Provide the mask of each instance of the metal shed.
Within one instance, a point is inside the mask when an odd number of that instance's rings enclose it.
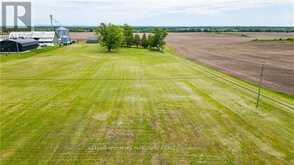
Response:
[[[4,40],[0,42],[0,52],[17,52],[29,50],[34,49],[38,47],[38,41],[33,39],[17,39],[13,40],[11,39],[7,39],[9,40]]]
[[[86,41],[86,43],[93,44],[91,43],[95,44],[93,43],[98,43],[98,38],[94,36],[90,36],[92,37],[88,37]]]

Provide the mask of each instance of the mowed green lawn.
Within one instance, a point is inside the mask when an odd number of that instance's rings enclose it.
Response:
[[[262,97],[261,108],[255,109],[256,94],[215,76],[216,75],[253,90],[258,88],[247,83],[173,55],[169,50],[163,53],[140,49],[121,49],[114,53],[106,53],[96,45],[76,44],[71,46],[45,52],[26,58],[2,61],[0,68],[1,95],[0,100],[1,106],[0,117],[1,139],[0,154],[1,164],[62,164],[175,164],[294,164],[294,112],[293,108],[294,100],[292,96],[281,95],[267,90],[263,90],[264,94],[279,100],[289,106],[284,106]]]

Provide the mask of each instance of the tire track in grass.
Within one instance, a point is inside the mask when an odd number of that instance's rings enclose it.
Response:
[[[214,141],[214,144],[209,144],[212,145],[209,153],[213,155],[212,156],[216,158],[217,157],[218,161],[233,161],[231,148],[232,148],[236,145],[232,144],[228,145],[224,143],[222,139],[223,139],[225,134],[221,132],[224,132],[224,130],[226,134],[235,131],[235,129],[232,129],[231,125],[226,122],[223,118],[221,113],[211,115],[212,111],[211,109],[215,107],[205,107],[201,106],[197,103],[191,99],[189,99],[189,100],[193,107],[198,107],[197,109],[198,114],[196,115],[201,117],[201,122],[199,123],[205,123],[205,127],[201,129],[200,129],[203,133],[202,129],[208,129],[207,134],[211,135],[205,138],[207,139],[211,139],[208,141]],[[186,118],[191,118],[192,116],[195,117],[195,110],[193,109],[189,109],[191,110],[187,110],[185,119]],[[181,82],[188,87],[189,81],[188,81]],[[210,104],[203,98],[201,102],[203,102],[206,104]],[[198,93],[193,93],[194,96]],[[193,123],[191,120],[191,125],[193,125]],[[221,134],[221,137],[216,135],[218,135]],[[224,126],[225,127],[220,127],[220,126]],[[214,116],[214,118],[211,117]],[[233,143],[232,140],[231,143]],[[218,148],[218,150],[215,149]]]
[[[206,148],[206,150],[202,151],[201,155],[203,155],[203,159],[201,161],[206,163],[210,162],[215,161],[221,162],[225,160],[230,160],[228,153],[228,149],[223,146],[218,140],[211,138],[214,137],[211,133],[209,133],[211,136],[206,135],[206,137],[202,137],[205,135],[203,131],[199,125],[197,128],[194,122],[195,120],[198,125],[208,124],[207,119],[201,118],[201,114],[202,112],[207,110],[203,109],[198,103],[200,102],[195,102],[190,96],[195,96],[195,93],[187,86],[184,84],[188,81],[182,81],[174,83],[174,88],[177,94],[181,95],[183,91],[185,94],[186,101],[185,102],[181,101],[181,107],[186,107],[181,111],[183,111],[179,117],[179,118],[183,124],[184,123],[186,129],[188,134],[190,130],[187,130],[187,128],[190,128],[194,138],[196,139],[191,142],[190,141],[192,147],[189,151],[189,153],[192,157],[192,161],[200,162],[199,158],[200,154],[199,153],[197,154],[190,152],[193,150]],[[208,141],[212,141],[209,143],[203,144],[207,146],[201,146],[204,141],[202,140]],[[194,107],[198,107],[195,110]],[[197,113],[197,115],[194,114]]]
[[[27,109],[27,106],[32,106],[32,103],[35,104],[39,103],[40,99],[40,97],[37,98],[29,103],[30,104],[26,104],[28,105],[23,108],[26,109]],[[63,90],[58,94],[63,93],[66,91],[66,90],[67,89]],[[46,102],[51,99],[46,99],[45,102]],[[14,115],[15,121],[17,119]],[[41,82],[45,84],[47,82]],[[59,71],[60,67],[59,69],[55,69]],[[55,95],[55,96],[59,96],[57,95],[59,94]],[[53,98],[54,100],[54,95]],[[40,107],[39,105],[38,107]]]
[[[197,82],[198,86],[204,89],[214,97],[218,100],[222,102],[223,104],[230,105],[231,109],[235,109],[233,110],[241,115],[246,116],[248,122],[253,122],[257,125],[263,125],[266,127],[259,127],[260,131],[265,131],[269,134],[273,134],[271,133],[275,131],[275,135],[279,135],[283,134],[285,136],[281,136],[276,139],[283,139],[287,136],[289,140],[292,134],[289,134],[292,131],[288,128],[291,128],[291,124],[293,123],[291,119],[292,114],[286,111],[278,110],[282,107],[275,107],[275,105],[267,104],[268,101],[264,101],[261,109],[256,109],[254,105],[255,101],[252,97],[248,96],[248,93],[242,93],[242,91],[235,91],[229,88],[226,88],[225,84],[219,84],[214,82],[208,83],[201,80],[194,80]],[[249,100],[246,104],[251,103],[248,105],[243,105],[239,103],[244,100]],[[279,128],[287,128],[290,132],[285,134],[283,132],[284,129]],[[225,88],[227,91],[226,93],[222,93]],[[204,88],[207,86],[211,87],[208,89]],[[241,112],[240,107],[243,107]],[[267,124],[271,122],[273,124]]]
[[[136,99],[138,110],[136,107],[136,118],[135,123],[139,123],[138,124],[134,124],[133,129],[132,127],[135,137],[132,152],[137,155],[139,155],[140,159],[139,161],[144,162],[149,162],[152,156],[154,139],[155,137],[155,133],[153,129],[152,130],[151,116],[151,112],[152,110],[145,94],[145,87],[149,87],[145,85],[142,85],[146,82],[143,80],[145,76],[144,72],[145,68],[141,54],[140,56],[139,54],[140,58],[133,58],[134,64],[135,66],[136,64],[136,74],[137,81],[133,82],[133,86],[134,84],[139,87],[138,88],[135,93],[138,95]]]
[[[87,160],[89,156],[90,157],[93,157],[99,150],[96,145],[97,143],[93,140],[100,138],[101,140],[103,135],[107,131],[107,127],[103,126],[106,121],[102,120],[103,121],[97,121],[95,118],[94,120],[92,115],[92,119],[89,123],[87,128],[84,133],[84,137],[80,138],[84,140],[84,142],[81,150],[85,152],[79,152],[77,156],[77,160],[81,161],[82,160]],[[107,87],[107,83],[105,82],[101,82],[99,87],[97,86],[94,88],[98,91],[95,94],[96,102],[95,106],[96,108],[95,113],[100,113],[106,111],[104,110],[107,105],[108,105],[106,101],[104,101],[106,94],[108,89]],[[104,120],[108,120],[109,117],[108,117]],[[110,112],[109,115],[111,115]],[[104,88],[99,88],[102,87]],[[98,104],[99,106],[96,105]]]
[[[189,66],[192,69],[190,70],[195,70],[199,71],[205,75],[212,75],[207,77],[220,82],[225,83],[232,85],[237,89],[241,90],[241,91],[250,93],[255,95],[256,97],[257,93],[257,89],[258,87],[251,84],[244,82],[240,82],[243,80],[239,80],[239,82],[232,77],[230,77],[223,73],[212,70],[198,64],[198,65],[187,60],[179,57],[170,55],[172,58],[177,59],[180,61],[185,65]],[[289,102],[289,100],[287,101],[283,100],[279,100],[271,96],[268,96],[264,94],[262,94],[262,97],[282,106],[292,111],[294,111],[294,105]],[[246,85],[246,86],[244,85],[245,83]]]
[[[34,145],[33,146],[30,142],[27,147],[21,147],[26,149],[25,150],[25,151],[20,150],[20,151],[17,152],[23,152],[23,156],[24,155],[28,153],[30,153],[28,148],[35,146]],[[43,133],[40,134],[34,134],[29,138],[31,139],[35,139],[42,138]],[[71,115],[68,114],[65,116],[69,117]],[[36,149],[32,148],[31,151],[33,151]],[[42,130],[41,128],[42,131],[41,130],[40,132],[42,132],[43,132],[43,128]],[[38,143],[35,145],[38,146]],[[41,124],[40,128],[42,126]],[[28,140],[31,141],[33,140]],[[64,118],[63,120],[65,120]],[[34,121],[33,119],[32,121]],[[31,154],[30,156],[32,156]],[[25,158],[24,160],[26,160]],[[28,157],[29,159],[29,156]],[[38,132],[37,130],[38,133],[39,131]]]
[[[99,151],[100,147],[95,144],[100,144],[96,142],[94,137],[101,136],[100,138],[101,140],[105,139],[106,135],[107,132],[109,127],[107,125],[111,125],[112,121],[110,118],[112,117],[113,113],[113,112],[108,110],[112,108],[110,108],[109,100],[110,100],[112,96],[112,92],[108,91],[111,89],[111,85],[114,85],[109,81],[100,81],[100,86],[96,86],[95,88],[97,91],[94,98],[99,106],[94,106],[100,110],[100,111],[95,113],[101,113],[101,111],[109,111],[108,115],[109,114],[107,118],[104,119],[107,121],[103,121],[105,120],[98,122],[101,124],[97,125],[97,120],[93,119],[89,123],[87,129],[84,133],[84,138],[88,139],[84,142],[83,150],[85,150],[83,152],[79,152],[77,156],[77,160],[82,160],[84,161],[89,160],[89,162],[95,162],[96,158],[92,159],[91,157],[98,156],[98,154],[101,158],[102,154],[104,158],[104,154]],[[110,76],[113,69],[109,65],[113,66],[112,65],[114,64],[108,62],[101,70],[96,72],[94,75],[101,72],[107,72]],[[110,123],[105,126],[105,122]],[[101,143],[106,144],[102,140]],[[107,71],[103,69],[108,68]],[[90,149],[93,147],[94,151]],[[93,82],[94,84],[97,82]],[[100,160],[103,161],[105,160]]]
[[[123,81],[124,82],[113,82],[115,87],[115,91],[112,92],[113,95],[111,99],[111,105],[112,105],[110,109],[112,115],[109,126],[107,129],[106,144],[108,148],[109,146],[109,152],[105,152],[104,161],[107,162],[114,159],[115,161],[119,156],[119,150],[114,149],[112,148],[118,146],[116,145],[122,146],[131,138],[133,133],[130,130],[130,128],[122,128],[119,123],[120,116],[125,112],[126,114],[125,108],[123,103],[125,90],[126,90],[126,86],[127,82]],[[122,73],[118,76],[122,77],[124,76]]]
[[[103,85],[105,89],[109,89],[110,88],[106,88],[104,85],[108,83],[102,83],[101,85]],[[93,69],[92,71],[94,71],[96,74],[98,72],[97,69]],[[87,146],[84,147],[87,147],[82,150],[86,150],[86,153],[88,151]],[[102,69],[107,66],[108,66],[108,62],[105,66],[104,65]],[[97,88],[97,90],[99,89],[101,88]],[[90,74],[93,75],[92,73]],[[95,89],[94,86],[93,88]],[[79,157],[81,156],[76,156]],[[86,135],[88,135],[87,133]],[[95,84],[95,83],[94,82],[94,84]],[[101,87],[102,87],[103,86],[101,86]]]
[[[40,98],[41,97],[37,97],[36,99],[31,102],[36,101],[33,103],[28,103],[24,105],[23,112],[19,114],[21,115],[16,116],[14,120],[10,121],[10,123],[14,124],[17,122],[21,123],[25,123],[26,124],[22,124],[21,127],[11,127],[14,128],[13,131],[14,134],[7,132],[9,133],[6,133],[2,134],[3,132],[0,134],[8,137],[3,138],[5,137],[2,136],[1,139],[6,142],[1,145],[6,144],[6,146],[12,145],[8,143],[12,142],[11,143],[14,141],[17,143],[19,139],[24,137],[18,135],[19,131],[16,131],[19,130],[22,132],[24,132],[27,134],[32,134],[30,133],[34,131],[34,129],[31,129],[28,133],[22,130],[30,125],[33,125],[35,121],[33,120],[25,120],[29,117],[32,118],[38,116],[40,113],[40,111],[34,111],[34,113],[33,114],[29,113],[32,111],[32,105],[30,104],[38,103],[38,101]],[[9,141],[5,141],[4,139],[10,139]],[[8,125],[8,123],[6,127],[10,126]],[[1,127],[1,131],[3,131],[3,130]],[[26,121],[30,121],[29,123]],[[35,128],[37,129],[39,126]],[[6,130],[5,128],[4,130]],[[26,131],[28,131],[27,129]],[[13,135],[13,139],[12,137]]]
[[[39,95],[35,100],[33,100],[30,102],[25,104],[23,108],[25,112],[27,108],[28,109],[36,107],[40,108],[41,107],[48,105],[48,102],[51,102],[64,93],[69,93],[67,92],[72,91],[77,87],[75,86],[79,85],[79,80],[76,81],[71,84],[73,85],[69,85],[60,92],[50,98],[46,98],[43,103],[40,103],[41,97],[43,96]],[[26,116],[15,116],[14,114],[9,115],[15,120],[11,120],[10,123],[16,123],[14,122],[20,119],[18,118],[23,118]],[[4,120],[3,122],[7,125],[9,124],[8,122]],[[93,65],[89,67],[95,67],[95,65]],[[31,114],[26,114],[27,115],[31,116]],[[47,82],[43,82],[44,84]],[[26,113],[23,113],[23,115],[25,114]],[[6,117],[7,119],[7,116]]]
[[[56,95],[54,95],[56,96],[50,99],[52,100],[56,98],[56,97],[61,96],[59,94],[67,93],[65,91],[69,89],[72,90],[76,89],[76,85],[78,86],[82,85],[77,82],[74,82],[78,84],[75,85],[74,86],[74,87],[71,86],[65,90]],[[23,115],[22,118],[24,118]],[[90,74],[91,74],[91,73],[90,72]],[[45,103],[44,104],[45,106]],[[29,104],[28,103],[28,105],[29,105]],[[40,107],[40,106],[39,105],[39,107]],[[42,106],[41,105],[41,107],[42,107]],[[27,113],[27,115],[28,115],[28,114]],[[36,115],[36,114],[35,113],[35,115]],[[34,120],[33,119],[33,121],[34,121]]]
[[[95,63],[95,64],[91,65],[87,68],[87,70],[94,70],[92,69],[93,67],[95,67],[96,65],[99,66],[99,65],[97,65],[97,63]],[[66,90],[63,90],[59,93],[60,94],[60,93],[64,93],[64,91],[66,91]],[[83,80],[83,79],[76,79],[77,82],[78,80]],[[51,98],[54,99],[54,96]],[[56,70],[59,70],[59,69],[56,69]],[[68,88],[71,88],[70,86]],[[103,63],[103,61],[101,63]],[[56,96],[58,96],[58,94]],[[34,100],[33,102],[35,102]],[[49,100],[51,100],[49,99]],[[99,63],[98,63],[99,64]],[[101,64],[100,64],[101,65]],[[91,67],[92,67],[92,68]]]
[[[162,109],[163,108],[161,115],[165,115],[162,117],[166,119],[164,123],[168,123],[168,128],[164,129],[168,131],[164,133],[169,135],[168,141],[167,141],[162,145],[166,146],[164,145],[171,146],[163,150],[163,154],[164,154],[166,160],[170,160],[173,157],[182,157],[181,161],[184,162],[188,161],[188,155],[183,153],[187,153],[187,138],[190,138],[185,136],[189,135],[188,134],[186,128],[187,130],[186,123],[182,120],[183,107],[179,109],[180,105],[183,105],[176,102],[170,98],[165,99]],[[162,88],[164,93],[160,93],[162,97],[166,96],[167,94],[172,95],[173,91],[176,90],[173,85],[173,82],[168,82],[164,81],[164,82],[159,81],[156,83],[164,85],[160,88]],[[167,149],[170,148],[171,150]],[[162,98],[159,99],[162,100]]]
[[[248,123],[240,116],[234,112],[229,108],[223,105],[213,98],[194,85],[193,84],[189,84],[193,90],[203,97],[207,99],[208,102],[218,108],[224,112],[228,115],[229,115],[233,122],[237,124],[235,125],[241,126],[239,127],[243,129],[241,131],[245,133],[251,140],[257,140],[259,141],[255,143],[258,145],[259,149],[268,154],[276,157],[277,159],[284,160],[285,157],[286,156],[279,151],[278,151],[274,148],[267,142],[269,141],[265,139],[266,136],[261,132],[255,129],[255,127]],[[266,145],[266,149],[264,148]]]
[[[254,94],[254,98],[252,94],[252,93],[245,92],[242,90],[238,90],[238,91],[242,97],[242,95],[248,96],[246,97],[246,101],[247,99],[252,101],[252,103],[254,102],[255,104],[256,99]],[[224,86],[228,83],[221,83],[220,81],[217,80],[212,82],[215,82],[217,86],[222,85],[220,86]],[[213,80],[214,78],[210,76],[209,76],[207,76],[207,81],[212,78]],[[275,106],[277,106],[276,109],[281,109],[281,107],[277,105]],[[268,102],[270,100],[264,100],[266,101],[262,101],[264,102]],[[281,111],[284,113],[289,112],[287,111]],[[195,79],[196,82],[198,79]],[[205,77],[202,78],[205,79]],[[256,111],[257,113],[257,110]]]
[[[148,98],[148,100],[146,103],[147,109],[149,113],[150,121],[149,120],[152,130],[153,140],[150,146],[152,147],[153,151],[151,152],[150,153],[148,161],[160,163],[166,163],[167,161],[166,152],[164,148],[168,143],[167,139],[169,136],[167,126],[168,125],[164,122],[166,121],[164,115],[161,110],[163,107],[158,105],[158,94],[161,94],[162,87],[161,86],[157,86],[156,88],[160,88],[158,89],[154,89],[150,90],[148,89],[143,91],[144,97]],[[150,84],[150,83],[157,83],[160,85],[165,83],[167,82],[159,82],[153,81],[155,82],[145,82],[145,84],[149,83],[150,85],[147,86],[151,88],[155,87],[155,84],[154,85],[154,86]],[[154,90],[158,91],[155,96]]]
[[[136,108],[132,110],[136,112],[131,112],[129,113],[134,113],[136,114],[132,128],[131,128],[134,135],[134,140],[132,146],[132,153],[136,155],[138,155],[138,160],[142,162],[142,163],[152,156],[149,150],[144,150],[147,148],[152,144],[153,139],[151,139],[152,134],[153,136],[153,131],[151,126],[150,123],[149,108],[146,109],[146,101],[144,95],[143,80],[142,80],[144,76],[144,68],[142,59],[141,54],[138,54],[138,55],[131,58],[135,69],[136,69],[134,74],[137,81],[132,82],[131,84],[137,86],[137,90],[134,91],[136,101]],[[144,157],[142,156],[142,152],[144,152]],[[140,55],[140,58],[136,57]],[[126,58],[130,58],[130,57],[127,56]]]
[[[72,157],[77,157],[74,155],[78,155],[75,153],[80,150],[80,145],[82,144],[77,145],[78,140],[79,141],[81,134],[84,130],[88,124],[89,121],[85,121],[89,118],[87,117],[93,112],[90,110],[91,104],[91,102],[87,103],[82,103],[81,105],[73,106],[78,108],[81,107],[84,109],[87,109],[88,113],[87,111],[78,121],[72,123],[77,125],[71,129],[75,129],[79,128],[78,131],[69,131],[75,134],[72,138],[69,139],[71,146],[77,146],[79,147],[75,147],[77,151],[72,150],[68,151],[72,154]],[[84,91],[82,90],[85,86],[86,87],[90,89],[95,87],[97,85],[92,82],[85,81],[82,85],[77,88],[75,92],[76,94],[73,93],[72,95],[76,95],[78,96],[82,94],[78,91]],[[85,98],[89,99],[92,94],[93,94],[94,90],[92,90],[92,91],[87,94],[86,94]],[[75,116],[79,116],[81,115],[76,115],[75,113]],[[96,67],[96,69],[100,69],[98,68]],[[77,98],[80,99],[82,98]],[[97,66],[99,66],[98,64]],[[57,152],[56,150],[55,152]]]
[[[149,143],[149,147],[152,147],[154,151],[148,153],[148,157],[147,157],[143,160],[146,162],[154,161],[154,160],[162,162],[162,158],[161,154],[162,152],[159,146],[161,146],[161,143],[163,143],[163,139],[160,128],[161,127],[159,121],[159,113],[155,111],[156,109],[155,110],[156,95],[153,94],[154,89],[150,89],[154,87],[155,86],[149,85],[153,82],[152,80],[147,82],[148,81],[144,80],[146,76],[146,66],[148,66],[143,59],[144,58],[140,58],[139,60],[142,71],[141,75],[139,75],[140,79],[139,83],[140,85],[140,93],[141,97],[145,98],[146,100],[144,103],[144,109],[145,113],[148,113],[149,121],[151,128],[153,139],[152,137],[153,141]]]
[[[140,84],[141,97],[145,98],[146,100],[143,105],[144,107],[144,112],[146,115],[147,120],[149,127],[148,131],[144,130],[147,134],[146,136],[152,136],[151,142],[150,140],[147,145],[145,143],[144,147],[151,150],[148,151],[148,157],[146,157],[144,161],[150,162],[152,159],[156,157],[160,159],[163,159],[161,155],[162,151],[161,151],[160,147],[164,141],[164,137],[162,137],[163,133],[161,132],[162,128],[162,123],[159,121],[162,119],[159,115],[159,113],[156,108],[156,104],[157,96],[160,93],[156,93],[151,92],[154,91],[156,85],[155,81],[148,81],[142,80],[141,79]]]
[[[92,72],[98,72],[96,71],[100,69],[100,66],[98,65],[96,66],[99,66],[93,69],[90,69],[89,75],[93,75]],[[90,83],[90,86],[93,86],[91,87],[87,87],[90,89],[93,87],[93,90],[94,89],[95,89],[96,83],[90,82],[86,81],[86,83]],[[91,102],[90,101],[87,105],[88,109],[91,105]],[[73,152],[75,153],[72,153],[75,158],[76,156],[74,155],[77,155],[76,151]],[[86,116],[86,117],[93,113],[89,111],[89,112]],[[90,93],[92,93],[92,95],[95,91],[95,90],[91,91]],[[78,147],[78,152],[81,148]],[[84,86],[80,86],[83,87],[88,85],[82,85]],[[80,131],[82,131],[86,128],[84,128]],[[79,137],[77,140],[80,139]],[[88,96],[87,98],[89,98]],[[89,122],[85,122],[87,123]],[[89,124],[85,124],[87,125]]]
[[[83,135],[83,134],[89,125],[91,117],[92,115],[95,111],[90,108],[92,106],[92,102],[87,102],[89,103],[84,103],[80,105],[78,103],[78,106],[72,106],[75,107],[83,107],[84,110],[81,111],[85,111],[82,116],[75,113],[74,115],[75,119],[78,115],[78,117],[77,121],[73,122],[68,121],[67,123],[73,123],[74,126],[71,126],[70,130],[68,135],[66,135],[68,139],[64,139],[63,141],[68,142],[70,147],[63,149],[66,151],[61,151],[55,150],[55,152],[53,152],[51,156],[48,160],[52,163],[58,163],[58,160],[63,157],[59,155],[62,153],[68,152],[70,156],[71,154],[71,159],[67,161],[72,162],[78,160],[78,156],[80,152],[87,152],[87,149],[82,148],[86,145],[85,144],[82,139],[86,138],[86,134]],[[97,91],[93,90],[87,94],[89,95],[85,98],[91,98],[91,96]],[[89,83],[88,89],[95,88],[96,84],[93,83]],[[73,134],[73,136],[70,135]]]
[[[108,157],[110,156],[108,152],[108,148],[112,146],[111,144],[112,144],[111,140],[109,136],[110,135],[113,133],[112,126],[113,125],[115,120],[117,120],[117,119],[119,115],[119,111],[120,110],[116,109],[117,95],[116,95],[113,94],[116,93],[112,90],[116,90],[120,86],[119,82],[111,82],[113,81],[105,83],[104,86],[104,93],[101,92],[105,98],[103,99],[105,100],[104,103],[105,110],[109,112],[110,115],[105,122],[105,123],[102,127],[102,128],[104,131],[102,132],[100,140],[96,141],[94,141],[94,144],[102,144],[106,147],[106,151],[104,150],[98,153],[93,154],[96,155],[100,157],[103,157],[103,159],[101,159],[102,162],[107,161]],[[110,63],[109,62],[107,72],[109,76],[113,76],[114,67],[114,63]],[[117,94],[119,94],[118,91],[116,91]]]

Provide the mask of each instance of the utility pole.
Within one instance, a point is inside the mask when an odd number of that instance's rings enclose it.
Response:
[[[53,15],[50,15],[50,23],[53,30],[54,32],[55,30],[55,29],[53,25]]]
[[[264,69],[264,64],[262,64],[261,67],[260,77],[258,91],[257,97],[256,108],[258,108],[260,104],[261,90],[261,88],[263,83]]]

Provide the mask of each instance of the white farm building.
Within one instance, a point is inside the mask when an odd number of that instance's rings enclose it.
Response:
[[[37,40],[40,46],[52,46],[58,43],[58,38],[55,32],[11,32],[9,35],[9,39],[33,39]]]

